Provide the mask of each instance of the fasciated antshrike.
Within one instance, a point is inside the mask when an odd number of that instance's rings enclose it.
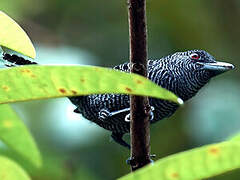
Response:
[[[171,55],[155,60],[148,60],[148,79],[149,79],[160,86],[173,92],[184,101],[186,101],[191,98],[213,77],[234,68],[232,64],[216,61],[214,57],[205,51],[201,50],[190,50],[185,52],[177,52]],[[74,112],[82,114],[87,119],[108,130],[112,131],[112,138],[118,143],[126,147],[131,148],[122,138],[125,133],[129,133],[130,129],[130,114],[130,99],[128,95],[116,94],[97,94],[95,95],[73,97],[69,97],[70,101],[77,107]],[[160,120],[171,116],[176,111],[179,106],[175,103],[169,101],[153,98],[148,98],[152,109],[150,120],[151,124]],[[25,63],[10,55],[6,54],[2,57],[6,60],[10,59],[12,63],[19,65],[25,64],[36,64],[25,59]],[[130,72],[130,63],[125,63],[114,67],[114,69],[127,72]]]
[[[186,101],[194,96],[212,77],[234,68],[232,64],[221,62],[217,62],[214,57],[205,51],[201,50],[192,50],[184,52],[177,52],[173,54],[157,60],[148,60],[148,78],[156,84],[173,92],[184,101]],[[87,119],[97,124],[105,129],[112,131],[112,138],[118,143],[129,148],[130,147],[122,138],[125,133],[129,133],[130,129],[129,115],[130,111],[130,99],[128,95],[116,94],[102,94],[100,95],[93,95],[74,97],[69,98],[73,104],[77,107],[74,112],[83,114],[82,115]],[[153,98],[149,98],[149,102],[152,108],[150,122],[154,123],[160,120],[171,116],[176,111],[179,106],[175,103],[169,101]],[[130,63],[125,63],[114,67],[114,69],[127,72],[130,72]]]

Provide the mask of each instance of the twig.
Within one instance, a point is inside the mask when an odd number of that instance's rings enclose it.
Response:
[[[130,162],[132,171],[133,171],[144,166],[150,162],[150,136],[149,123],[150,109],[149,102],[147,97],[135,96],[130,96],[131,118],[131,128],[130,132],[131,136],[131,160]],[[130,47],[130,52],[131,72],[139,74],[143,76],[147,77],[147,43],[146,12],[146,0],[129,0],[128,3],[129,27]]]

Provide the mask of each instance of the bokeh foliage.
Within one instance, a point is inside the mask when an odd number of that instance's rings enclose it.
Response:
[[[0,96],[1,98],[0,103],[5,103],[27,101],[32,100],[71,96],[108,93],[141,95],[164,99],[183,105],[183,101],[171,92],[158,86],[149,80],[136,74],[131,74],[107,68],[92,66],[86,66],[82,67],[76,66],[49,66],[33,65],[31,66],[13,67],[0,70],[1,87]],[[39,168],[41,165],[41,159],[39,151],[33,139],[25,126],[11,108],[11,107],[6,104],[0,106],[0,138],[5,144],[30,161],[34,165]],[[29,38],[19,25],[12,19],[4,13],[0,11],[1,28],[0,31],[0,47],[2,47],[4,56],[6,50],[11,50],[30,57],[35,58],[35,50]],[[1,157],[1,165],[0,178],[9,179],[13,180],[18,179],[23,180],[28,179],[27,173],[24,178],[24,171],[16,164],[7,158]],[[2,62],[6,63],[9,59],[4,57]]]
[[[112,66],[128,60],[128,32],[126,2],[109,0],[102,2],[96,0],[88,1],[81,1],[71,0],[67,1],[27,0],[22,1],[8,0],[1,0],[1,9],[6,11],[12,16],[18,20],[30,36],[34,43],[43,44],[53,47],[63,44],[74,46],[86,50],[98,58],[96,65],[103,65]],[[240,38],[239,34],[240,24],[238,20],[240,16],[240,4],[238,0],[228,0],[196,1],[186,0],[158,1],[148,0],[147,4],[149,43],[149,58],[157,58],[179,50],[198,48],[207,50],[219,59],[233,63],[237,68],[239,65],[239,56]],[[56,104],[43,101],[34,101],[20,106],[20,115],[26,119],[34,134],[43,153],[44,160],[48,165],[41,170],[28,169],[34,179],[83,179],[89,177],[88,179],[112,179],[120,177],[129,172],[129,168],[123,162],[130,156],[128,151],[109,141],[109,133],[101,130],[101,135],[94,131],[90,133],[98,135],[86,145],[82,145],[79,139],[79,144],[67,149],[62,139],[57,142],[52,139],[54,133],[49,124],[56,128],[60,119],[57,115],[49,117],[45,114],[50,114]],[[192,126],[186,126],[188,115],[192,110],[193,104],[203,100],[197,96],[194,100],[188,103],[169,119],[159,122],[151,127],[151,145],[152,153],[157,154],[157,159],[165,156],[201,145],[188,131]],[[239,84],[239,71],[235,71],[213,80],[220,83],[220,88],[225,86],[226,82],[232,82],[232,86],[226,93],[231,94],[231,89],[235,88],[234,84]],[[221,180],[236,179],[240,176],[239,172],[229,172],[228,174],[213,178]],[[222,126],[214,130],[216,134],[220,134],[222,129],[231,128],[232,119],[225,119],[230,127]],[[206,93],[207,88],[213,88],[216,95],[220,92],[211,85],[202,90],[201,97],[209,97]],[[211,127],[220,122],[215,117],[211,115]],[[211,137],[204,139],[204,143],[212,143]],[[218,104],[213,100],[209,102],[217,108]],[[224,113],[231,115],[236,108],[232,107],[232,111]],[[223,94],[218,94],[219,99],[224,99]],[[208,129],[210,125],[198,127]],[[62,135],[70,132],[62,130]],[[80,131],[80,136],[87,136]],[[62,64],[61,57],[58,64]],[[238,100],[238,93],[234,98]],[[80,173],[84,169],[85,174]],[[71,59],[71,53],[68,58]]]

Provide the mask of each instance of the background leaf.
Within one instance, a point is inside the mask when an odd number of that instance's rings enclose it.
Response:
[[[164,89],[147,79],[138,75],[126,73],[110,69],[91,66],[36,66],[32,65],[30,66],[18,67],[0,70],[0,103],[5,103],[38,99],[82,95],[92,94],[111,93],[131,94],[148,96],[170,100],[179,103],[183,102],[178,97],[171,92]]]
[[[240,160],[239,156],[240,152],[240,143],[233,141],[226,142],[205,146],[184,152],[169,156],[158,161],[153,164],[155,165],[149,165],[142,169],[133,173],[129,174],[122,178],[119,179],[124,180],[131,180],[135,179],[140,180],[148,179],[155,180],[161,179],[162,180],[193,180],[211,177],[239,168],[240,168]]]
[[[0,140],[1,140],[12,149],[29,161],[34,165],[37,167],[41,166],[41,159],[39,151],[31,135],[27,129],[24,124],[18,117],[9,105],[0,105]]]
[[[0,13],[0,20],[1,24],[0,29],[0,46],[3,46],[3,48],[7,48],[13,50],[29,57],[34,58],[36,57],[36,53],[33,45],[27,34],[25,32],[16,22],[4,13],[1,10]]]
[[[240,133],[236,134],[235,135],[230,137],[229,139],[231,142],[231,140],[240,142]]]
[[[30,180],[30,178],[24,170],[17,164],[11,160],[3,156],[0,156],[0,179],[3,180]]]

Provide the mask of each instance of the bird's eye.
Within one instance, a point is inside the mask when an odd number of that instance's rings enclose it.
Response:
[[[190,58],[194,60],[199,60],[200,59],[200,55],[196,53],[192,53],[191,55],[190,53]]]

